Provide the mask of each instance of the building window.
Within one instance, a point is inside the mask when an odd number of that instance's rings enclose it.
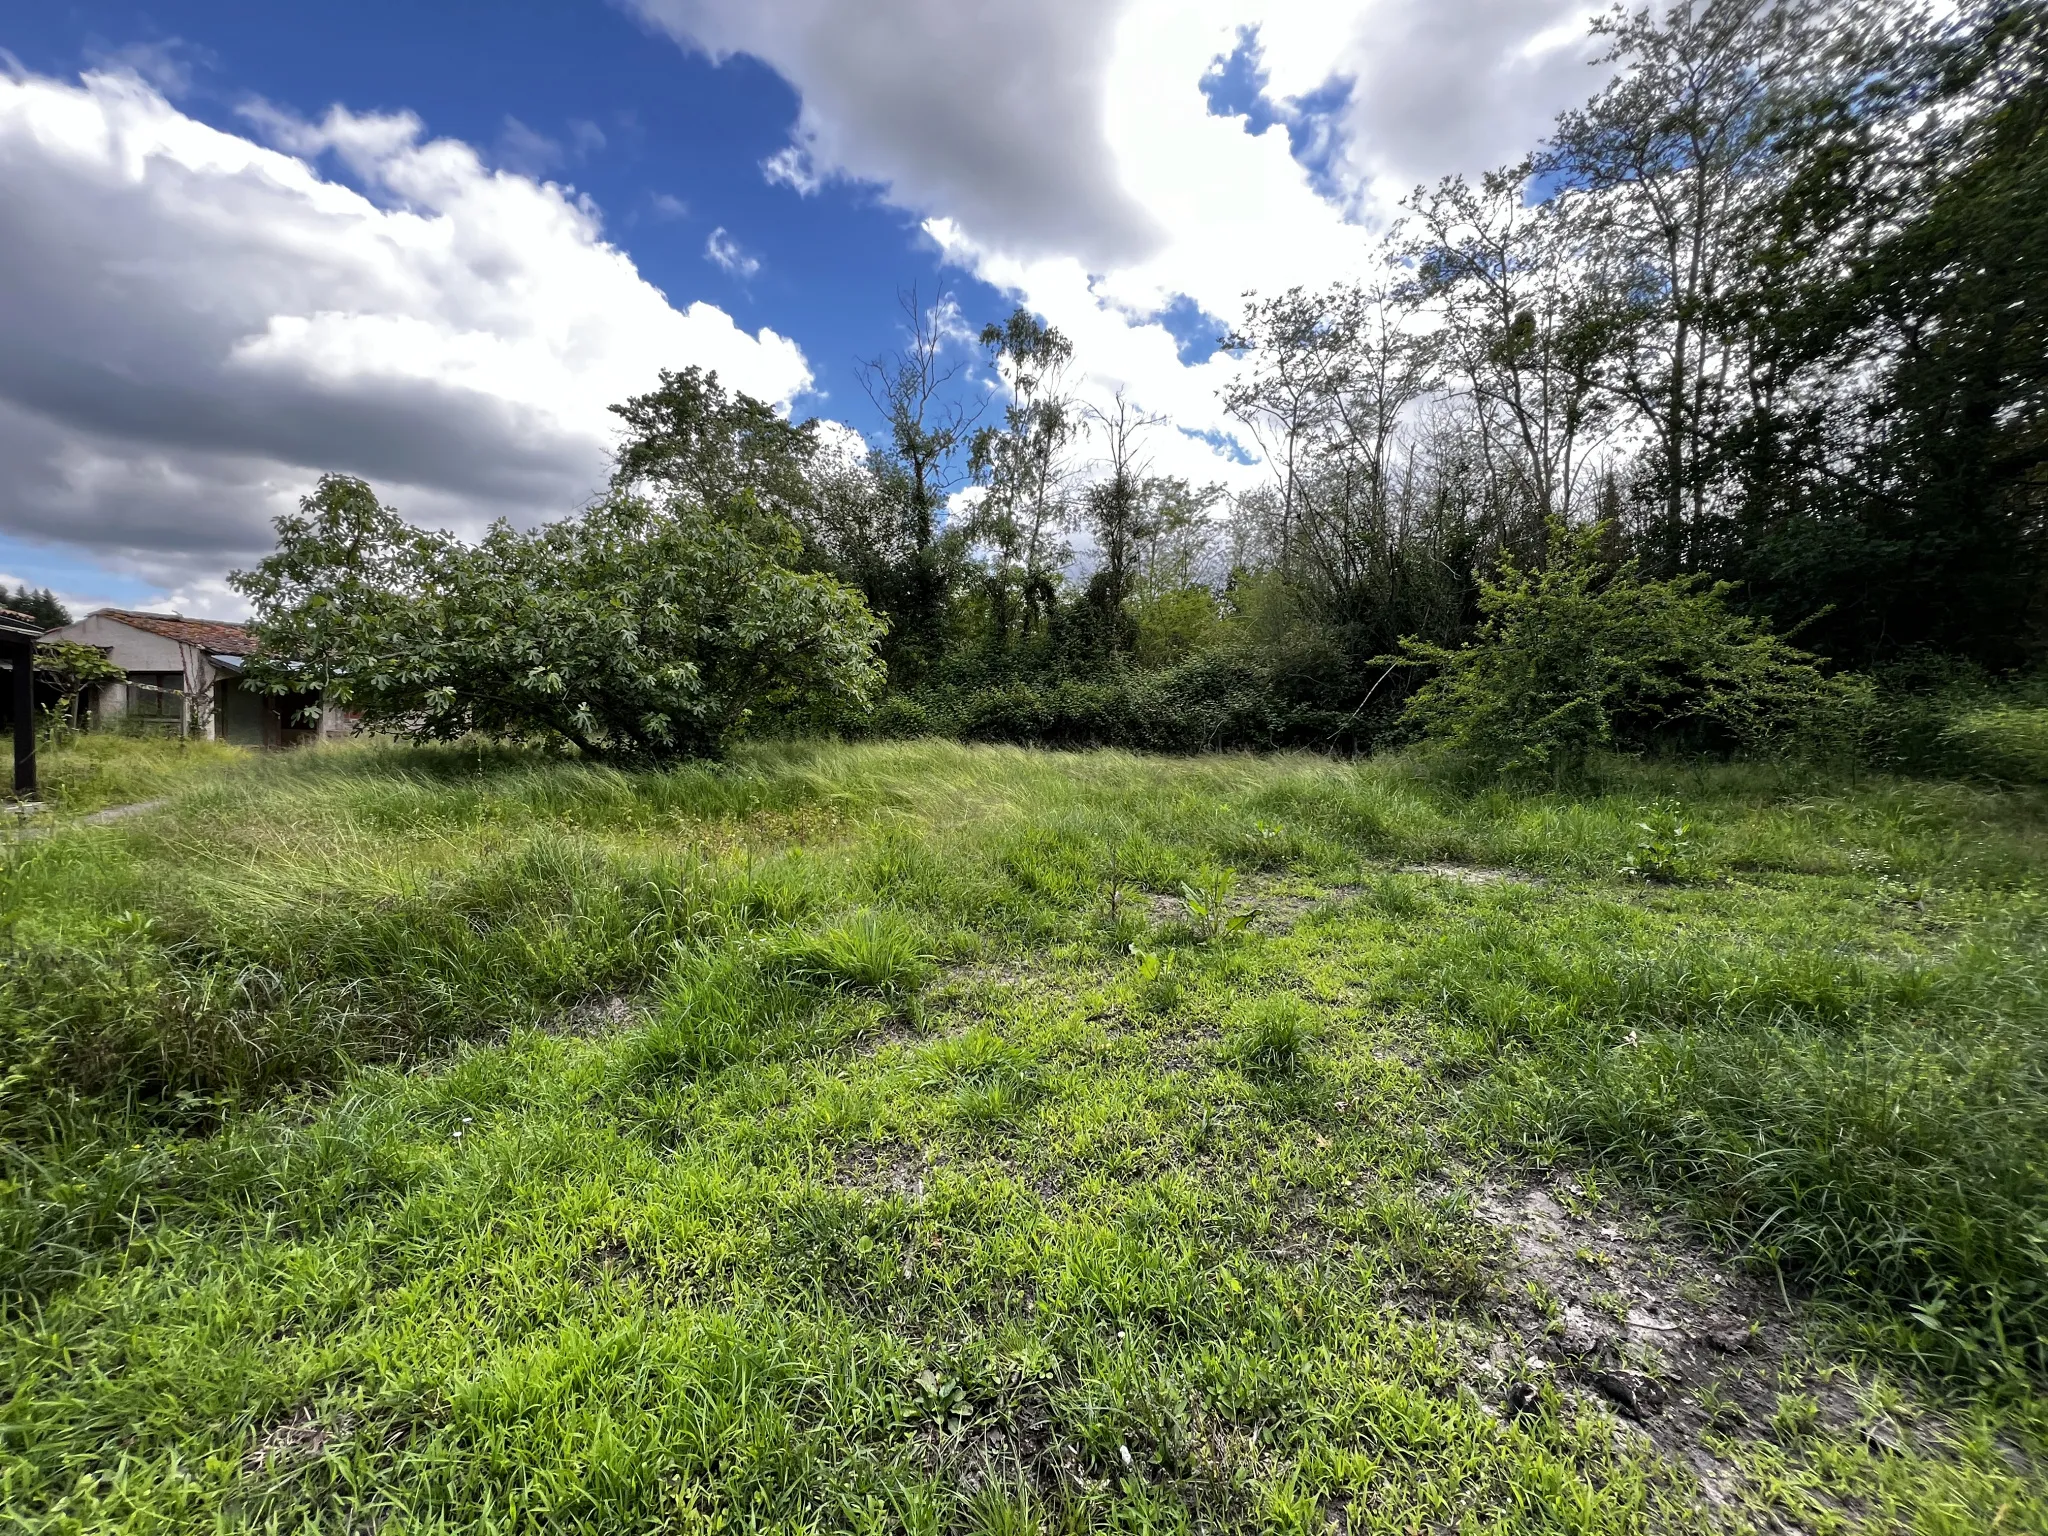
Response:
[[[127,692],[127,714],[136,719],[179,721],[183,715],[183,673],[174,672],[130,672]]]

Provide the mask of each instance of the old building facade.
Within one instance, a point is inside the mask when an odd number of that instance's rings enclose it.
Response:
[[[283,747],[325,737],[347,737],[353,724],[343,712],[325,705],[317,693],[277,696],[244,687],[241,671],[256,647],[247,627],[237,624],[107,608],[50,632],[44,637],[96,647],[127,674],[127,681],[100,686],[89,706],[95,722],[254,746]]]

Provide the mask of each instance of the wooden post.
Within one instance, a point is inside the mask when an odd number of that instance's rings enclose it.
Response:
[[[9,614],[0,614],[0,646],[10,662],[11,698],[14,743],[13,796],[20,800],[34,800],[37,790],[36,733],[34,714],[34,658],[39,629],[31,620],[16,620]]]

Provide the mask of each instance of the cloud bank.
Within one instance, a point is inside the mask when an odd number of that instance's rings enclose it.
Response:
[[[365,475],[414,520],[472,530],[497,515],[527,521],[570,511],[603,482],[612,424],[604,405],[650,385],[659,367],[699,362],[750,393],[785,403],[811,382],[798,345],[766,329],[749,336],[713,305],[675,309],[604,236],[595,210],[555,185],[485,165],[468,145],[429,138],[411,115],[357,116],[337,107],[316,124],[258,107],[249,116],[268,144],[198,123],[132,72],[107,72],[71,84],[29,75],[0,78],[0,204],[9,210],[0,266],[0,530],[92,548],[114,568],[206,596],[193,582],[268,548],[268,519],[293,503],[323,468]]]
[[[790,149],[770,162],[771,174],[802,192],[835,175],[877,184],[903,207],[950,214],[1014,249],[1076,252],[1097,261],[1130,257],[1150,248],[1158,236],[1141,207],[1118,182],[1104,113],[1117,5],[1104,0],[861,0],[628,0],[649,23],[715,59],[745,52],[774,68],[800,92],[803,110]]]
[[[1456,172],[1476,173],[1528,151],[1557,112],[1595,88],[1586,0],[1086,0],[1014,6],[1001,0],[880,0],[854,7],[827,0],[626,0],[663,32],[714,57],[746,52],[780,72],[802,101],[790,144],[763,167],[768,178],[806,196],[834,176],[873,184],[889,201],[918,213],[948,260],[1028,304],[1074,338],[1085,390],[1098,400],[1117,387],[1189,430],[1155,444],[1162,468],[1241,483],[1258,472],[1240,461],[1215,395],[1235,364],[1211,353],[1217,333],[1240,313],[1246,291],[1322,285],[1367,272],[1373,241],[1413,186]],[[1215,88],[1221,73],[1252,98],[1239,104]]]

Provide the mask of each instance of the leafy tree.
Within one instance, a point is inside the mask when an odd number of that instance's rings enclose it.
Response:
[[[1147,476],[1142,483],[1141,514],[1134,526],[1125,604],[1131,619],[1133,658],[1141,668],[1170,665],[1220,643],[1222,615],[1210,578],[1216,569],[1219,531],[1211,515],[1225,495],[1222,486],[1192,487],[1184,478]]]
[[[1944,27],[1917,10],[1868,4],[1843,8],[1827,70],[1833,89],[1817,94],[1783,135],[1795,171],[1771,206],[1749,300],[1757,389],[1739,446],[1744,548],[1737,571],[1771,611],[1792,619],[1814,617],[1836,650],[1877,660],[1924,647],[2007,667],[2040,654],[2040,604],[2048,569],[2048,4],[1996,2],[1967,5]]]
[[[1337,402],[1353,375],[1353,315],[1346,290],[1326,296],[1296,286],[1277,296],[1248,299],[1243,323],[1223,338],[1223,347],[1251,365],[1220,393],[1225,408],[1250,432],[1276,482],[1270,522],[1273,557],[1282,569],[1291,566],[1295,536],[1316,459],[1338,429]]]
[[[655,499],[686,496],[705,506],[748,507],[752,513],[772,519],[795,520],[812,498],[808,473],[819,447],[816,421],[793,424],[755,397],[727,392],[715,374],[692,365],[679,373],[661,370],[658,389],[610,407],[629,429],[616,451],[613,489],[645,494]]]
[[[1476,186],[1457,176],[1414,194],[1407,203],[1417,225],[1405,248],[1416,274],[1406,298],[1441,320],[1441,356],[1469,389],[1474,409],[1500,425],[1480,438],[1495,479],[1508,481],[1538,534],[1553,518],[1570,516],[1577,506],[1590,455],[1612,427],[1613,403],[1601,387],[1616,327],[1582,279],[1587,215],[1576,198],[1561,194],[1533,203],[1527,195],[1534,167],[1526,162],[1485,175]]]
[[[1002,425],[981,427],[971,442],[970,471],[986,493],[974,512],[969,533],[986,552],[990,637],[997,645],[1008,644],[1012,594],[1022,595],[1021,629],[1027,638],[1041,627],[1053,604],[1060,570],[1071,552],[1060,536],[1072,522],[1067,455],[1080,429],[1080,417],[1065,390],[1064,375],[1074,353],[1071,341],[1020,306],[1004,323],[985,326],[980,339],[1009,394]]]
[[[1727,607],[1730,587],[1690,576],[1647,580],[1632,560],[1612,567],[1603,546],[1608,530],[1600,526],[1575,531],[1556,524],[1548,563],[1536,572],[1509,563],[1480,589],[1481,620],[1471,642],[1455,649],[1411,639],[1400,659],[1435,670],[1408,702],[1403,719],[1477,773],[1568,781],[1582,777],[1596,748],[1642,749],[1659,741],[1719,742],[1765,751],[1822,743],[1845,726],[1863,692],[1860,681],[1825,676],[1816,659]]]
[[[22,584],[10,591],[0,586],[0,608],[9,609],[34,619],[46,629],[60,628],[72,622],[72,615],[48,587],[38,590]]]
[[[881,678],[873,652],[881,628],[857,596],[835,580],[793,568],[799,545],[793,526],[765,514],[748,489],[707,500],[693,488],[723,484],[717,454],[693,454],[692,478],[659,503],[619,490],[578,516],[525,533],[499,522],[476,545],[406,526],[362,481],[331,475],[278,528],[278,551],[231,581],[252,603],[261,653],[246,668],[256,685],[289,692],[319,681],[335,702],[360,714],[365,729],[422,740],[453,739],[473,732],[508,741],[569,742],[590,756],[627,762],[716,753],[753,719],[818,716],[866,705]]]
[[[1443,451],[1442,424],[1465,403],[1440,396],[1438,339],[1408,324],[1409,288],[1344,283],[1320,294],[1300,289],[1249,304],[1242,324],[1224,343],[1247,363],[1222,400],[1264,447],[1272,484],[1237,501],[1234,603],[1267,645],[1290,654],[1289,669],[1322,704],[1349,711],[1366,687],[1360,673],[1370,658],[1412,632],[1448,640],[1458,633],[1470,567],[1477,551],[1509,535],[1500,499],[1483,486],[1482,455]]]
[[[947,610],[964,561],[964,532],[944,528],[944,504],[957,483],[957,456],[968,447],[979,409],[962,401],[956,386],[963,363],[947,359],[949,328],[958,323],[951,296],[941,292],[933,306],[924,307],[914,286],[898,296],[908,324],[905,344],[893,353],[868,361],[861,370],[863,388],[888,427],[888,443],[871,457],[866,497],[841,497],[829,542],[837,554],[837,567],[862,589],[872,607],[889,618],[892,632],[884,647],[895,682],[914,682],[936,664],[943,649]]]
[[[1642,546],[1654,569],[1666,574],[1700,566],[1721,441],[1729,428],[1745,348],[1739,295],[1757,212],[1784,173],[1776,135],[1788,95],[1798,95],[1803,60],[1818,47],[1820,6],[1813,0],[1682,0],[1662,13],[1616,9],[1593,25],[1611,41],[1605,62],[1616,67],[1612,82],[1584,107],[1563,114],[1531,166],[1578,204],[1592,302],[1613,334],[1605,376],[1606,388],[1647,428],[1651,438],[1650,481],[1658,506]]]
[[[1156,531],[1160,485],[1147,475],[1140,448],[1144,433],[1165,419],[1134,411],[1122,390],[1116,391],[1112,407],[1090,412],[1105,438],[1107,475],[1087,488],[1082,498],[1082,516],[1096,543],[1100,561],[1088,587],[1087,600],[1099,612],[1103,634],[1113,652],[1131,651],[1135,638],[1126,606],[1134,591],[1140,549]]]

